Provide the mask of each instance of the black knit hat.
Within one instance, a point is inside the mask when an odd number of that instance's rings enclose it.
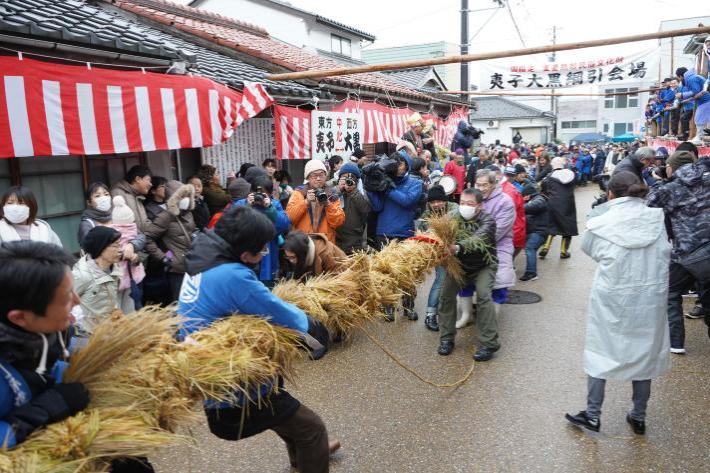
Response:
[[[111,227],[99,225],[90,230],[83,239],[81,245],[82,249],[94,259],[100,256],[103,251],[109,246],[121,238],[121,233]]]
[[[433,185],[429,190],[427,196],[427,202],[438,201],[448,201],[448,198],[443,187],[440,185]]]
[[[535,184],[527,184],[527,185],[523,187],[522,192],[521,191],[522,196],[535,195],[539,193],[539,192]]]

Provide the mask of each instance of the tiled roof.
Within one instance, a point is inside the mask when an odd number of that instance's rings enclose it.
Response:
[[[92,5],[83,0],[0,0],[0,32],[13,35],[20,34],[40,39],[77,44],[102,49],[172,59],[183,59],[191,63],[189,70],[225,84],[240,85],[245,81],[263,82],[271,94],[311,97],[314,93],[322,97],[330,95],[317,89],[312,89],[291,81],[275,82],[264,79],[268,72],[236,59],[189,42],[179,37],[166,33],[135,18],[131,14],[102,3]]]
[[[436,93],[446,90],[440,78],[433,67],[429,66],[430,67],[423,67],[408,69],[393,71],[388,71],[382,72],[391,79],[399,83],[415,89],[431,93]],[[425,84],[433,79],[441,86],[440,88],[432,87]]]
[[[504,119],[505,118],[534,118],[538,117],[545,118],[552,118],[551,114],[533,107],[515,102],[501,97],[476,97],[477,110],[470,115],[472,120]]]
[[[174,8],[176,4],[163,0],[113,0],[116,6],[153,20],[205,39],[222,46],[236,50],[253,57],[269,62],[291,71],[336,68],[341,66],[337,61],[314,54],[281,41],[260,35],[253,34],[243,28],[226,26],[212,21],[213,14],[202,10],[186,6],[180,6],[179,12]],[[356,74],[322,79],[323,82],[349,88],[355,91],[361,90],[365,91],[369,90],[398,95],[402,97],[427,101],[431,100],[430,96],[391,81],[381,74],[371,73]],[[182,13],[184,11],[190,12],[189,17]]]

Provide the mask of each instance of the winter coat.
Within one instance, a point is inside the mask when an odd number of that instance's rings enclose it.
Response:
[[[524,211],[526,215],[526,231],[527,235],[534,233],[545,235],[547,235],[549,223],[549,215],[548,200],[543,194],[535,194],[524,206]]]
[[[536,182],[540,182],[550,174],[551,174],[553,170],[551,164],[548,163],[547,165],[543,167],[536,173],[535,180]]]
[[[68,416],[69,408],[64,399],[54,388],[55,383],[61,383],[63,370],[68,366],[61,359],[65,344],[60,339],[61,333],[53,333],[42,335],[25,331],[6,323],[0,323],[0,438],[4,447],[10,448],[24,441],[32,432],[49,424],[60,421]]]
[[[502,191],[501,187],[496,187],[492,192],[488,198],[484,199],[483,204],[484,210],[495,219],[496,227],[496,243],[498,266],[494,285],[494,289],[507,288],[515,285],[516,275],[513,266],[513,254],[514,250],[513,241],[513,228],[515,220],[515,209],[514,204],[510,197]]]
[[[135,265],[128,261],[123,260],[118,263],[122,275],[119,290],[123,290],[130,289],[132,280],[136,283],[140,283],[145,277],[145,269],[142,263]],[[110,224],[109,226],[122,233],[119,241],[122,248],[129,244],[133,244],[139,236],[145,238],[137,233],[137,226],[134,222],[129,224]],[[133,245],[136,251],[142,251],[143,247],[137,248]],[[131,265],[130,272],[128,267],[129,263]]]
[[[606,156],[603,152],[599,151],[594,158],[592,169],[592,177],[603,173],[606,160]]]
[[[515,208],[515,220],[513,228],[513,242],[514,248],[525,248],[526,240],[526,218],[524,208],[525,202],[521,194],[512,183],[506,180],[501,183],[501,188],[505,194],[511,198]]]
[[[469,134],[464,132],[469,129],[469,124],[465,120],[461,120],[458,124],[456,133],[455,133],[451,147],[451,151],[454,151],[459,148],[462,148],[468,156],[468,151],[474,143],[474,138]]]
[[[99,323],[109,317],[116,308],[125,313],[132,313],[135,309],[135,303],[130,297],[129,291],[119,291],[119,286],[122,275],[121,268],[117,265],[113,265],[109,274],[101,269],[90,255],[85,255],[77,261],[72,270],[74,289],[79,297],[82,317],[76,322],[83,331],[90,334]]]
[[[598,378],[628,381],[654,379],[670,368],[670,348],[667,304],[670,245],[665,231],[663,211],[646,207],[643,200],[635,197],[625,197],[612,200],[595,208],[591,213],[582,242],[582,250],[599,264],[591,290],[584,355],[586,374]]]
[[[673,260],[677,261],[678,257],[687,255],[710,240],[710,158],[704,157],[694,163],[683,165],[674,172],[670,181],[666,183],[658,183],[651,187],[646,201],[649,207],[662,208],[670,221],[673,235]]]
[[[53,244],[62,247],[62,242],[47,222],[36,218],[30,229],[30,241],[35,241]],[[10,223],[4,218],[0,218],[0,243],[22,240],[14,225]]]
[[[379,212],[376,231],[376,235],[392,238],[407,238],[414,235],[414,221],[416,217],[416,213],[423,191],[423,182],[406,175],[395,180],[396,188],[382,193],[378,192],[367,192],[371,205],[372,211]]]
[[[467,168],[465,183],[470,184],[470,188],[475,186],[476,174],[479,170],[483,169],[490,165],[494,164],[493,161],[489,160],[482,161],[476,157]]]
[[[343,269],[343,263],[347,260],[347,255],[337,246],[328,240],[326,236],[322,234],[309,234],[310,241],[308,251],[306,257],[306,271],[304,275],[308,277],[320,275],[324,273],[338,273]]]
[[[578,235],[575,198],[574,194],[575,174],[571,170],[565,169],[556,170],[541,183],[541,191],[548,198],[549,214],[549,224],[547,233],[550,235],[573,236]]]
[[[157,216],[166,211],[167,206],[167,202],[157,202],[151,198],[147,198],[144,203],[145,210],[148,217],[151,222],[155,220]]]
[[[196,229],[191,211],[194,207],[194,189],[190,186],[183,186],[167,200],[167,210],[159,215],[144,232],[146,236],[146,248],[155,261],[164,261],[167,251],[171,251],[174,255],[169,263],[168,271],[172,273],[185,273],[185,257],[190,247],[192,240],[192,236]],[[178,206],[180,200],[185,197],[190,197],[190,209],[182,211]]]
[[[260,263],[259,274],[260,281],[272,281],[277,279],[279,270],[279,242],[280,234],[287,232],[289,230],[291,223],[286,213],[278,200],[272,200],[269,209],[259,205],[250,206],[251,208],[265,215],[271,220],[275,227],[276,231],[276,236],[268,244],[269,253],[263,256]],[[240,206],[248,206],[246,198],[233,202],[233,205]]]
[[[364,230],[367,222],[367,218],[371,208],[370,203],[365,196],[360,191],[356,190],[354,192],[341,194],[340,199],[345,216],[345,220],[343,224],[336,229],[336,245],[348,255],[356,251],[365,249],[364,238]]]
[[[617,163],[613,170],[613,175],[622,172],[630,172],[634,174],[641,180],[643,180],[643,174],[644,164],[635,155],[630,155]]]
[[[203,196],[195,197],[195,207],[192,212],[196,228],[201,231],[207,226],[211,218],[211,214],[208,206]]]
[[[194,246],[186,258],[186,273],[176,312],[186,318],[179,333],[182,338],[215,322],[235,314],[251,314],[269,319],[270,323],[306,334],[309,323],[306,315],[301,309],[278,298],[259,280],[253,270],[241,262],[228,243],[210,229],[197,236]],[[270,402],[270,415],[256,419],[248,417],[242,437],[253,435],[278,424],[293,415],[301,404],[285,392],[273,393],[273,384],[269,382],[250,388],[250,399]],[[244,405],[245,397],[241,392],[235,392],[232,403],[207,401],[204,406],[209,409],[240,408]],[[256,403],[252,403],[251,408],[256,410]]]
[[[77,240],[80,246],[86,234],[92,229],[98,225],[105,225],[111,222],[112,215],[111,210],[104,212],[94,208],[88,207],[83,211],[78,231]]]
[[[463,271],[469,279],[475,277],[479,271],[488,266],[493,266],[497,264],[496,237],[496,220],[484,210],[480,210],[472,220],[464,220],[456,208],[455,212],[449,214],[458,224],[460,233],[456,240],[456,244],[461,248],[455,257],[460,261]],[[479,245],[484,245],[483,249]]]
[[[132,186],[127,181],[123,180],[116,183],[112,188],[110,192],[112,197],[119,195],[123,196],[127,206],[131,209],[134,215],[136,224],[140,233],[145,233],[145,229],[151,224],[151,220],[149,219],[144,205],[145,203],[146,197],[136,193]]]
[[[444,168],[444,174],[449,175],[455,178],[457,185],[454,195],[460,195],[464,189],[466,174],[466,167],[462,162],[459,166],[454,160],[450,160],[452,161],[447,162]]]
[[[695,107],[695,100],[688,100],[687,101],[687,97],[681,100],[686,100],[682,104],[682,111],[692,111]],[[683,85],[678,87],[677,91],[682,94],[689,92],[693,93],[691,88]],[[693,96],[694,94],[689,95]]]
[[[286,208],[286,212],[292,224],[294,229],[300,230],[306,233],[322,233],[327,235],[328,239],[332,242],[336,241],[335,230],[345,222],[345,214],[339,200],[332,201],[328,201],[326,207],[319,204],[314,206],[309,204],[306,198],[308,186],[304,186],[297,189],[293,192]],[[325,191],[330,193],[329,189]]]
[[[212,215],[221,210],[232,200],[230,196],[220,185],[210,181],[203,189],[203,197],[208,207],[209,211]]]
[[[577,160],[575,165],[577,170],[582,174],[586,174],[587,175],[591,174],[592,158],[590,154],[584,153],[580,153]]]

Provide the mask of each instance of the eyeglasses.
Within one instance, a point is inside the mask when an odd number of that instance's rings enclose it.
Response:
[[[308,178],[320,179],[324,179],[326,177],[326,173],[322,172],[312,172],[309,176]]]

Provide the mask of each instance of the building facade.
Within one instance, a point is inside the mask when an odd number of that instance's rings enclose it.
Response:
[[[691,39],[691,36],[682,36],[684,37],[664,38],[659,40],[660,52],[661,50],[659,73],[660,78],[668,77],[672,76],[676,68],[680,67],[695,68],[696,56],[685,51],[685,47]],[[697,16],[699,17],[682,18],[662,21],[659,27],[659,31],[665,31],[686,28],[698,27],[700,24],[705,25],[710,25],[710,16]]]
[[[480,97],[476,99],[478,109],[471,112],[469,116],[471,125],[484,131],[481,142],[487,144],[492,144],[498,141],[502,144],[511,145],[513,136],[519,131],[526,143],[536,144],[549,142],[551,138],[552,126],[554,117],[550,113],[500,97]]]

